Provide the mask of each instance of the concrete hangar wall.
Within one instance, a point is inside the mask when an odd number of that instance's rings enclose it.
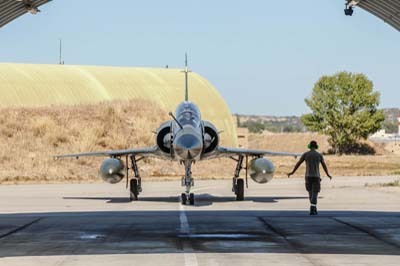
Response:
[[[71,105],[95,103],[113,100],[140,99],[155,101],[165,112],[174,111],[177,105],[184,100],[184,75],[181,69],[148,68],[110,67],[89,66],[18,64],[0,63],[0,107],[39,107],[55,105]],[[219,130],[224,130],[221,136],[222,144],[237,147],[236,128],[227,105],[216,89],[204,78],[192,71],[189,75],[189,99],[198,105],[202,113],[202,119],[207,120],[215,124]]]

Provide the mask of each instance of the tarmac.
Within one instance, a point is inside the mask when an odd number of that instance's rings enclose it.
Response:
[[[365,186],[365,184],[382,183],[400,179],[400,177],[340,177],[333,180],[324,179],[318,205],[319,216],[308,216],[309,205],[303,178],[275,179],[270,183],[260,185],[250,181],[244,202],[236,202],[231,189],[231,180],[195,181],[196,202],[194,206],[182,206],[178,197],[182,191],[179,180],[167,182],[143,182],[143,191],[138,202],[128,202],[124,181],[116,185],[103,184],[9,185],[0,186],[0,266],[35,265],[45,266],[50,265],[64,266],[77,265],[183,265],[187,266],[214,265],[358,265],[400,265],[400,187],[384,188],[377,186]]]

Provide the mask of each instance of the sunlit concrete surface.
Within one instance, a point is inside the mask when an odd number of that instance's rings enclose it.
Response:
[[[394,177],[361,177],[357,178],[338,178],[333,181],[324,180],[319,202],[319,217],[310,217],[307,212],[308,206],[303,179],[277,179],[268,184],[262,185],[251,183],[244,202],[234,202],[230,181],[196,181],[196,206],[182,206],[177,200],[181,191],[180,182],[144,182],[144,190],[138,202],[128,202],[124,184],[111,185],[105,184],[41,185],[0,186],[0,265],[207,265],[398,265],[400,257],[400,188],[365,187],[366,183],[382,183],[398,179]]]

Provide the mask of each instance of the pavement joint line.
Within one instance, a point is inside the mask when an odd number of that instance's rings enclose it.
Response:
[[[184,258],[185,266],[198,266],[198,262],[195,253],[191,244],[188,240],[183,240],[183,246]],[[190,227],[185,210],[185,209],[181,201],[180,202],[180,197],[178,197],[178,203],[180,207],[179,217],[180,223],[180,230],[181,234],[190,234]]]
[[[291,248],[299,255],[306,259],[311,265],[316,266],[321,266],[321,264],[308,256],[301,251],[301,247],[298,245],[289,240],[285,235],[285,234],[270,224],[265,218],[258,216],[256,217],[269,229],[274,233],[282,238],[288,245]]]
[[[348,222],[346,222],[342,220],[338,217],[332,217],[330,218],[337,222],[345,225],[354,229],[362,232],[367,234],[372,237],[393,247],[400,248],[400,245],[396,243],[389,240],[387,240],[381,237],[377,234],[367,229],[360,226],[355,225]]]
[[[214,187],[212,186],[203,186],[205,187],[200,187],[192,189],[192,192],[195,192],[207,189],[210,189]]]
[[[43,217],[39,217],[41,218],[38,218],[26,224],[16,228],[2,235],[0,235],[0,239],[2,239],[13,234],[23,230],[36,223],[43,219]]]

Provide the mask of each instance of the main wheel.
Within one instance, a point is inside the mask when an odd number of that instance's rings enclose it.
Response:
[[[187,200],[187,198],[186,193],[182,193],[181,196],[181,202],[184,206],[186,204]]]
[[[190,193],[189,197],[189,201],[190,205],[194,205],[195,199],[194,198],[194,194],[192,193]]]
[[[136,200],[138,200],[139,191],[138,180],[136,179],[131,179],[130,182],[130,199],[131,201]]]
[[[243,201],[244,199],[244,180],[242,179],[238,179],[236,185],[236,200],[239,201]]]

